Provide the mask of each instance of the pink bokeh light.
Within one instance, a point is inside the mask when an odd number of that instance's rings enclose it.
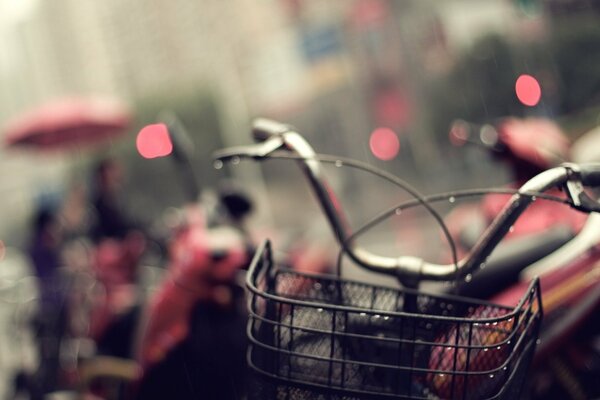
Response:
[[[172,153],[173,147],[166,124],[152,124],[146,126],[139,131],[136,141],[136,146],[139,153],[142,157],[149,159],[167,156]]]
[[[381,160],[388,161],[393,159],[398,155],[400,148],[400,143],[398,137],[394,131],[388,128],[381,127],[374,130],[371,134],[369,141],[369,146],[371,151],[374,156]]]
[[[530,106],[534,106],[538,104],[541,98],[541,87],[537,79],[530,75],[522,74],[517,80],[515,85],[515,89],[517,97],[524,105]]]

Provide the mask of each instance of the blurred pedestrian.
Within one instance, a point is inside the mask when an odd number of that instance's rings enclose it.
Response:
[[[59,384],[60,350],[61,342],[67,330],[68,315],[66,281],[61,273],[61,260],[60,253],[62,238],[61,227],[57,215],[54,210],[49,207],[40,207],[33,218],[32,231],[28,251],[38,282],[39,295],[38,312],[33,321],[39,359],[39,364],[31,382],[31,400],[42,399],[45,394],[56,390]]]
[[[105,238],[111,238],[124,239],[130,231],[141,230],[140,224],[135,221],[127,212],[122,202],[122,194],[124,179],[124,167],[116,158],[104,158],[97,165],[94,171],[91,192],[91,202],[94,210],[95,216],[91,229],[91,237],[97,242]]]
[[[123,202],[124,167],[118,159],[109,157],[101,160],[94,169],[93,174],[90,200],[94,215],[90,227],[90,236],[95,245],[94,255],[92,259],[94,274],[102,289],[100,294],[95,299],[90,318],[90,335],[97,343],[99,352],[121,357],[130,357],[132,337],[139,312],[137,280],[138,265],[146,244],[145,234],[141,224],[128,213]]]

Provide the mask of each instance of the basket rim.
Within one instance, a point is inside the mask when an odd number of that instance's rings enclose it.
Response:
[[[540,296],[540,283],[538,277],[534,278],[530,283],[517,304],[513,307],[493,303],[487,301],[452,295],[430,293],[426,291],[402,288],[400,289],[384,285],[375,285],[355,280],[338,277],[334,275],[317,274],[297,271],[277,266],[277,274],[284,272],[308,278],[322,279],[342,283],[347,283],[416,295],[423,295],[433,298],[459,302],[474,306],[486,306],[508,311],[507,313],[497,317],[483,317],[479,318],[457,317],[429,314],[415,313],[403,311],[393,311],[375,310],[350,306],[314,302],[284,297],[260,290],[256,284],[259,274],[266,268],[262,266],[264,258],[262,254],[266,253],[268,262],[273,265],[270,239],[266,239],[258,247],[246,275],[246,286],[250,292],[260,297],[280,303],[312,308],[320,308],[335,311],[340,311],[409,318],[425,319],[436,321],[476,324],[485,324],[506,321],[519,316],[526,309],[525,304],[529,298],[532,310],[537,297],[537,308],[533,313],[542,315],[542,306]]]

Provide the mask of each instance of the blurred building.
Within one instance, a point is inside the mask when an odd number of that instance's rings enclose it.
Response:
[[[33,2],[34,7],[5,33],[11,48],[0,79],[6,89],[0,95],[0,118],[4,119],[30,106],[60,95],[94,93],[114,95],[132,101],[137,98],[206,87],[218,96],[225,144],[248,143],[248,121],[255,116],[268,116],[294,123],[323,151],[377,161],[368,150],[369,134],[380,125],[392,128],[399,135],[403,154],[390,165],[408,172],[416,167],[426,173],[437,153],[428,122],[427,99],[422,96],[422,87],[431,77],[446,72],[462,50],[472,44],[474,38],[489,32],[509,33],[512,29],[514,6],[510,1],[447,0],[442,3],[434,0],[413,0],[400,2],[384,0],[326,1],[318,0],[205,0],[201,1],[167,0],[63,0]],[[0,189],[10,198],[28,198],[38,187],[25,177],[42,174],[37,165],[0,168]],[[63,169],[61,165],[52,178],[60,182]],[[251,167],[238,173],[248,173]]]

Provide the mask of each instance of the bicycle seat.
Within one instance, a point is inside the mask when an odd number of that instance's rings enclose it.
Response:
[[[491,255],[486,264],[485,268],[477,272],[469,282],[462,282],[453,289],[456,295],[485,299],[490,297],[512,284],[518,281],[520,272],[531,264],[558,249],[574,237],[574,232],[566,226],[561,225],[539,234],[526,235],[499,245]]]

